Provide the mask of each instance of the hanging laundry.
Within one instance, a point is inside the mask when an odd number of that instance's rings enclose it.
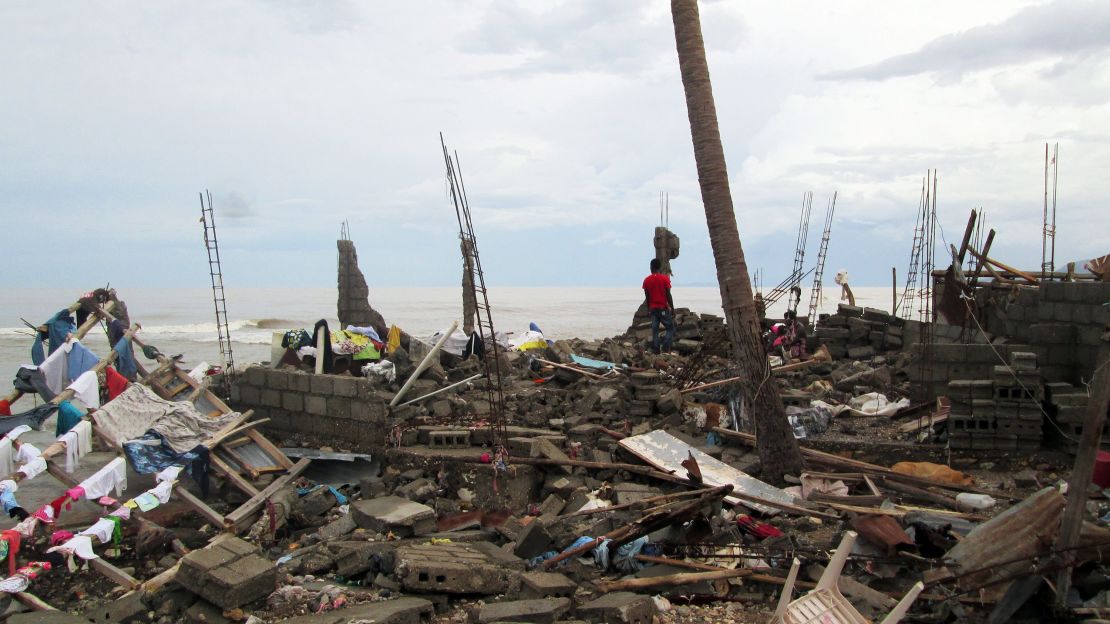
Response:
[[[401,339],[401,331],[399,327],[395,325],[390,327],[387,337],[386,344],[386,353],[392,354],[394,351],[400,347]]]
[[[79,459],[92,450],[92,423],[86,420],[81,420],[69,431],[59,437],[58,441],[64,443],[66,448],[66,460],[65,469],[67,473],[72,473],[79,463]],[[2,459],[2,448],[0,448],[0,459]]]
[[[100,397],[98,376],[95,371],[89,370],[82,374],[71,384],[66,388],[73,390],[76,397],[89,409],[96,409],[100,407]]]
[[[170,466],[156,473],[155,478],[156,482],[169,481],[176,481],[184,467],[182,466]]]
[[[0,416],[11,416],[10,403],[8,400],[0,400]]]
[[[22,434],[28,432],[32,430],[31,426],[24,424],[15,427],[6,433],[5,436],[9,441],[14,441],[18,439]]]
[[[160,503],[164,504],[169,502],[172,495],[173,481],[162,481],[159,484],[147,491],[158,499]]]
[[[49,355],[38,367],[50,391],[55,395],[61,392],[70,381],[68,374],[68,356],[70,349],[70,343],[66,343]]]
[[[24,393],[35,393],[39,394],[43,401],[50,401],[56,396],[55,392],[51,390],[41,369],[36,366],[23,366],[17,372],[16,377],[13,381],[14,388]],[[11,415],[9,411],[7,415]]]
[[[129,379],[133,379],[137,373],[137,364],[134,357],[133,346],[130,338],[125,337],[116,342],[113,349],[117,356],[116,362],[120,373],[125,377]]]
[[[345,331],[362,335],[368,337],[376,342],[381,343],[382,341],[376,330],[372,327],[361,327],[349,325],[345,329]]]
[[[40,457],[42,453],[37,447],[32,444],[26,443],[19,446],[16,456],[16,462],[20,464],[26,463]]]
[[[79,484],[84,491],[86,499],[94,500],[106,495],[111,491],[115,489],[116,497],[120,496],[127,486],[126,479],[126,461],[121,457],[117,457],[111,461],[94,474]]]
[[[92,369],[101,360],[78,340],[74,340],[69,343],[69,351],[67,359],[67,369],[68,382],[74,381],[83,373]]]
[[[7,543],[7,548],[9,559],[9,574],[16,574],[16,560],[20,549],[21,535],[16,531],[10,529],[0,532],[0,539]]]
[[[47,338],[49,342],[49,350],[48,355],[53,353],[66,342],[67,337],[76,331],[77,327],[68,309],[63,309],[58,312],[43,324],[47,329]]]
[[[98,558],[93,549],[91,536],[82,534],[79,534],[61,545],[49,549],[47,552],[53,552],[57,551],[75,555],[82,559],[87,560]]]
[[[157,431],[148,431],[141,439],[124,443],[123,450],[134,470],[140,474],[148,474],[175,468],[179,471],[186,465],[189,476],[199,485],[203,497],[208,496],[209,449],[199,444],[191,450],[184,453],[177,453]]]
[[[10,513],[11,509],[19,506],[19,505],[15,498],[15,489],[6,489],[2,492],[0,492],[0,504],[2,504],[4,513]]]
[[[0,419],[0,434],[6,434],[11,437],[10,433],[25,426],[27,428],[22,431],[37,430],[41,430],[44,421],[48,419],[58,408],[57,404],[47,403],[36,407],[31,410],[9,417]]]
[[[128,379],[121,374],[112,366],[106,367],[106,384],[108,391],[108,396],[109,400],[113,400],[126,389],[129,383]]]
[[[112,540],[112,536],[115,530],[116,526],[115,522],[108,518],[101,518],[94,524],[88,528],[78,533],[78,535],[90,535],[95,536],[99,539],[101,543],[107,543]]]
[[[133,501],[137,504],[140,511],[147,512],[159,506],[160,502],[156,496],[149,492],[145,492],[134,498]]]
[[[52,533],[50,537],[51,546],[56,546],[74,537],[74,535],[71,531],[63,530],[59,530]]]
[[[6,475],[11,474],[14,470],[12,440],[6,436],[0,439],[0,473]]]
[[[80,422],[86,413],[67,401],[62,401],[58,407],[58,416],[56,422],[56,428],[55,435],[60,436],[70,430]]]
[[[18,472],[23,474],[25,479],[29,480],[34,478],[38,475],[47,470],[47,463],[45,458],[41,457],[36,457],[19,468]]]

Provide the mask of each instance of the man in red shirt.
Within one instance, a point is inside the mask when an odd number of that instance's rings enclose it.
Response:
[[[662,351],[670,351],[675,333],[675,325],[673,319],[673,302],[671,294],[671,284],[669,276],[661,272],[661,261],[655,257],[650,264],[651,274],[644,279],[643,286],[646,303],[651,317],[652,335],[652,350],[656,353],[660,353],[659,326],[662,322],[666,332],[662,345]]]

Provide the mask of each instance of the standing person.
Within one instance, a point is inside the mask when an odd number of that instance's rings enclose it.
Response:
[[[675,325],[673,319],[673,304],[670,279],[666,274],[661,272],[661,261],[657,257],[650,262],[651,274],[644,279],[643,286],[646,303],[651,317],[652,335],[652,349],[654,353],[660,353],[659,326],[662,322],[666,332],[662,345],[662,351],[670,351],[675,333]]]

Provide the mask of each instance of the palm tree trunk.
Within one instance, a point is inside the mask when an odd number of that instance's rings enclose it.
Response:
[[[697,0],[670,0],[682,81],[684,87],[699,181],[729,335],[740,372],[745,379],[743,387],[755,427],[763,479],[782,484],[784,474],[799,474],[803,466],[799,447],[787,420],[759,335],[759,327],[749,275],[738,232],[701,30]]]

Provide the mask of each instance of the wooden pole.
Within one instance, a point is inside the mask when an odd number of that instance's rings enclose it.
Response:
[[[1057,605],[1066,606],[1071,580],[1071,566],[1076,560],[1077,553],[1073,549],[1078,546],[1088,494],[1088,488],[1091,483],[1103,429],[1110,406],[1110,344],[1106,340],[1110,327],[1107,322],[1096,362],[1098,366],[1091,383],[1086,415],[1073,471],[1069,479],[1067,501],[1056,546],[1057,551],[1062,552],[1065,565],[1060,571],[1057,578]]]
[[[617,591],[630,590],[634,591],[647,588],[668,587],[710,581],[748,576],[753,572],[749,569],[742,568],[738,569],[684,573],[644,578],[625,579],[612,581],[595,581],[594,585],[602,593]]]

